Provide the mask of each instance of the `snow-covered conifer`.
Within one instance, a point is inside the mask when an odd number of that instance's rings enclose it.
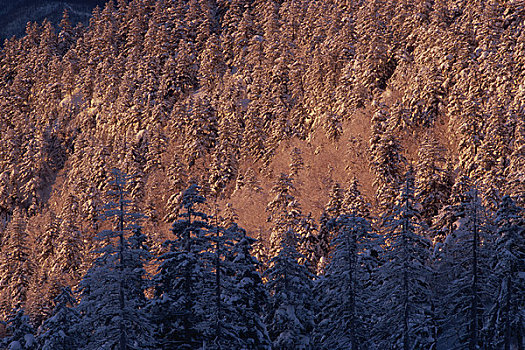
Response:
[[[38,345],[34,335],[34,330],[30,322],[29,316],[26,314],[24,309],[19,306],[17,306],[8,317],[6,330],[7,336],[3,338],[0,344],[4,349],[11,350],[36,350]]]
[[[377,271],[377,297],[379,313],[373,332],[372,339],[377,346],[396,349],[431,348],[436,340],[431,337],[433,316],[430,310],[431,301],[429,260],[430,256],[430,242],[424,238],[419,228],[420,216],[415,201],[414,179],[410,170],[406,175],[406,179],[390,215],[386,219],[384,223],[384,234],[385,246],[382,258],[383,263]]]
[[[205,198],[200,194],[198,185],[192,184],[183,192],[180,200],[181,210],[178,220],[174,222],[171,230],[174,236],[174,240],[169,240],[164,243],[169,250],[160,257],[160,264],[157,274],[154,278],[155,288],[155,297],[150,303],[149,308],[157,328],[156,335],[160,348],[198,348],[203,345],[205,328],[201,327],[207,322],[207,305],[213,296],[213,278],[212,269],[208,253],[212,247],[208,234],[208,215],[199,210],[199,205],[205,204]]]
[[[27,218],[24,212],[17,207],[13,214],[10,222],[5,231],[1,249],[0,266],[0,311],[3,315],[7,315],[15,308],[25,304],[28,288],[34,271],[34,267],[33,263],[30,259],[30,255],[27,228]]]
[[[330,221],[330,225],[335,228],[336,236],[331,242],[332,250],[331,257],[322,275],[317,282],[315,288],[319,306],[319,311],[315,333],[315,341],[320,348],[333,349],[355,349],[366,348],[367,342],[372,334],[370,330],[373,307],[374,295],[370,281],[376,258],[371,254],[373,250],[379,250],[376,246],[380,243],[377,235],[373,232],[369,220],[353,214],[342,214]]]
[[[61,292],[55,299],[55,307],[51,314],[39,328],[37,338],[39,346],[38,350],[67,350],[76,348],[79,338],[79,334],[75,332],[75,326],[80,320],[80,316],[74,308],[76,305],[76,300],[73,293],[69,287],[63,287]]]
[[[266,312],[266,322],[273,348],[282,349],[311,349],[314,343],[312,335],[314,324],[315,302],[312,291],[312,276],[307,267],[298,263],[302,256],[297,250],[298,236],[290,227],[284,234],[280,242],[281,247],[277,254],[270,262],[270,267],[265,273],[267,280],[266,285],[270,293],[270,300]]]
[[[477,190],[468,177],[463,176],[456,180],[450,204],[444,207],[442,211],[444,239],[435,249],[437,261],[436,265],[439,278],[438,294],[441,306],[438,311],[440,320],[441,334],[438,344],[456,344],[474,349],[484,342],[484,316],[490,303],[489,278],[491,271],[491,257],[493,253],[493,239],[492,230],[480,201]]]
[[[525,333],[524,327],[525,317],[522,312],[525,308],[525,221],[523,215],[523,209],[517,206],[509,196],[504,196],[496,214],[495,225],[496,229],[495,254],[494,259],[495,263],[494,272],[490,278],[493,282],[489,285],[494,287],[492,291],[492,305],[487,314],[487,323],[484,331],[488,333],[488,340],[493,348],[499,348],[507,350],[523,348],[523,337]]]
[[[152,346],[152,327],[145,310],[145,302],[144,291],[148,287],[144,269],[144,264],[149,260],[149,254],[140,243],[144,239],[136,239],[140,234],[139,222],[143,215],[128,211],[131,204],[125,189],[130,177],[117,169],[113,169],[108,196],[111,200],[106,205],[104,217],[115,228],[101,231],[98,236],[102,243],[102,247],[97,251],[99,255],[80,283],[80,300],[76,308],[81,318],[76,329],[87,335],[80,340],[79,348],[84,350],[106,347],[122,349],[137,347],[146,349]]]

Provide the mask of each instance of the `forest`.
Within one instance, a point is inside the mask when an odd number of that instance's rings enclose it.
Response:
[[[66,11],[57,28],[48,21],[27,24],[25,35],[6,40],[0,50],[0,350],[274,349],[525,350],[525,4],[514,0],[112,0],[94,9],[88,25],[72,23]]]

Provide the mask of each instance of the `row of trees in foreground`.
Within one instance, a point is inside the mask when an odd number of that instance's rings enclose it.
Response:
[[[197,185],[192,185],[179,196],[180,210],[171,230],[173,239],[164,242],[163,253],[155,257],[140,224],[145,215],[135,213],[126,188],[131,177],[115,169],[109,184],[110,191],[103,216],[110,228],[99,232],[96,257],[74,292],[63,285],[53,310],[36,330],[22,307],[15,308],[6,324],[7,331],[2,348],[13,349],[293,349],[523,349],[525,292],[525,225],[523,211],[509,196],[504,197],[494,214],[483,209],[475,188],[465,176],[456,182],[451,201],[437,218],[445,224],[440,239],[429,240],[414,193],[414,179],[409,171],[394,205],[381,220],[373,219],[356,186],[347,190],[345,209],[340,206],[341,190],[332,197],[332,215],[323,216],[319,234],[311,235],[298,218],[296,202],[291,194],[291,177],[283,173],[274,186],[275,199],[269,205],[275,226],[269,248],[249,236],[237,224],[233,210],[222,216],[204,212],[206,201]],[[322,250],[329,252],[324,258],[317,258]]]

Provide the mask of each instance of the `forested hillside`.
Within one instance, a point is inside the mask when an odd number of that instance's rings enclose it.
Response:
[[[24,34],[27,22],[32,21],[36,21],[40,22],[45,19],[55,24],[58,24],[64,10],[68,11],[72,22],[79,22],[86,24],[90,17],[92,9],[96,6],[105,4],[105,0],[67,0],[63,1],[55,0],[0,0],[0,35],[1,45],[5,39],[13,36],[20,37]]]
[[[75,26],[66,12],[57,29],[48,21],[28,24],[24,37],[6,40],[0,54],[0,319],[4,320],[2,349],[31,349],[524,349],[525,331],[525,6],[521,1],[489,0],[348,1],[342,0],[118,0],[94,10],[88,26]]]

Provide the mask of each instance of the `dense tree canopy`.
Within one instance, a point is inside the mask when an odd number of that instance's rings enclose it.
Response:
[[[4,348],[51,348],[58,342],[86,349],[102,346],[173,349],[363,347],[451,349],[455,346],[474,349],[482,345],[523,349],[523,237],[525,108],[525,11],[520,1],[437,1],[185,0],[110,0],[103,8],[95,8],[88,25],[75,26],[66,12],[57,29],[49,22],[27,24],[25,36],[6,40],[0,51],[0,316],[7,324],[0,328]]]

